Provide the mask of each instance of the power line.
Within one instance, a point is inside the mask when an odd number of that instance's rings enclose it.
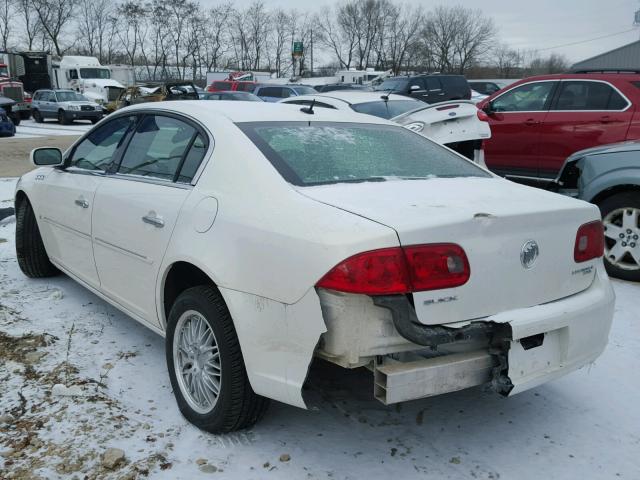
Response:
[[[615,36],[631,32],[635,30],[635,27],[627,30],[605,35],[585,40],[570,43],[543,48],[539,48],[534,50],[541,51],[552,50],[554,49],[583,44],[586,43]]]

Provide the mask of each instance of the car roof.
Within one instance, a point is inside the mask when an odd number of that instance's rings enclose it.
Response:
[[[406,96],[395,94],[387,94],[383,91],[376,91],[346,90],[338,90],[340,91],[323,92],[319,92],[316,94],[310,94],[296,97],[297,100],[308,98],[309,99],[321,97],[335,99],[343,101],[349,104],[357,104],[375,101],[382,100],[382,96],[388,96],[388,100],[419,101]]]
[[[301,112],[301,106],[282,103],[256,102],[219,101],[213,102],[204,102],[200,100],[182,100],[180,101],[172,101],[143,103],[127,107],[117,112],[132,112],[136,110],[154,110],[180,113],[190,116],[206,123],[208,117],[212,118],[223,116],[232,123],[251,122],[284,122],[288,121],[295,122],[299,121],[334,122],[350,122],[376,124],[397,125],[387,120],[354,112],[322,108],[315,109],[313,114]]]
[[[553,74],[533,76],[522,79],[513,83],[527,83],[532,81],[549,80],[563,80],[567,79],[592,80],[605,80],[610,82],[623,81],[636,81],[640,80],[640,74],[636,73],[563,73],[559,74]]]

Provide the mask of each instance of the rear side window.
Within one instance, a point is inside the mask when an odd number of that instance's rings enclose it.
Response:
[[[589,81],[567,81],[560,84],[560,90],[553,110],[564,111],[589,111],[622,110],[627,106],[627,102],[616,90],[606,83]]]
[[[289,98],[289,93],[287,89],[283,89],[282,87],[262,87],[257,95],[261,96],[279,98]]]
[[[236,90],[239,91],[249,92],[253,92],[257,86],[253,83],[249,83],[239,82],[238,81]]]
[[[241,128],[287,181],[296,185],[305,186],[351,182],[423,179],[439,177],[492,177],[480,168],[433,142],[400,126],[365,124],[319,122],[311,125],[307,122],[263,122],[238,124]]]
[[[203,159],[207,149],[207,144],[202,135],[198,134],[191,145],[176,179],[177,183],[191,183]]]
[[[197,134],[195,128],[183,121],[170,117],[158,115],[146,115],[138,125],[122,159],[118,171],[119,173],[135,175],[173,181],[182,162],[184,156],[192,142],[193,137]]]
[[[427,90],[433,91],[434,90],[439,90],[443,89],[441,84],[440,79],[433,77],[428,77],[427,76],[426,81]]]
[[[79,169],[104,172],[111,165],[115,153],[122,143],[129,129],[133,127],[136,120],[136,116],[123,116],[112,120],[102,125],[91,133],[75,147],[70,161],[68,166]]]

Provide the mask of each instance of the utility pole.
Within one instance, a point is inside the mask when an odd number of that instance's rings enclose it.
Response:
[[[314,67],[313,52],[313,30],[311,27],[310,32],[310,66],[311,76],[313,76]]]

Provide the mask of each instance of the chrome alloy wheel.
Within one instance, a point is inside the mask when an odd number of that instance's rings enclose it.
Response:
[[[640,270],[640,208],[633,208],[621,208],[613,210],[607,214],[603,220],[605,235],[605,257],[611,264],[621,269],[634,271],[635,270]]]
[[[221,383],[221,365],[218,344],[212,329],[203,316],[195,310],[188,310],[181,315],[177,323],[173,340],[173,357],[176,376],[182,395],[193,410],[200,414],[207,414],[214,408],[220,393]]]

